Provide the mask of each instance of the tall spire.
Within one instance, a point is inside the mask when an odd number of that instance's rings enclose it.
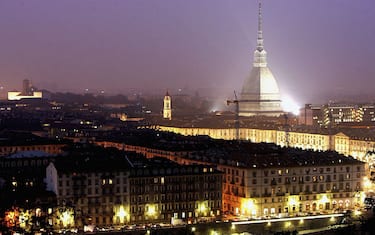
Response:
[[[262,16],[261,1],[259,1],[258,19],[258,30],[257,45],[257,49],[258,51],[262,51],[263,49],[263,40],[262,23]]]
[[[262,10],[261,1],[259,1],[258,21],[258,26],[257,45],[256,49],[254,52],[254,57],[253,66],[256,67],[266,67],[267,65],[267,60],[266,58],[267,54],[265,50],[264,49],[263,39],[262,22]]]

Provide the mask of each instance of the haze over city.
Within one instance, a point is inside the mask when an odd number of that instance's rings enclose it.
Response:
[[[375,229],[375,110],[374,78],[375,4],[372,0],[355,1],[351,0],[281,0],[79,0],[2,0],[0,8],[0,234],[24,235],[28,234],[49,235],[126,235],[245,235],[296,235],[372,234]]]
[[[67,91],[102,90],[109,93],[119,93],[131,90],[160,90],[184,88],[222,92],[225,97],[240,89],[251,68],[253,52],[256,46],[257,18],[257,1],[253,0],[194,0],[188,1],[178,0],[76,1],[72,0],[56,1],[7,1],[0,1],[1,52],[0,57],[0,83],[5,90],[20,89],[22,79],[28,78],[39,88],[55,91]],[[371,0],[354,1],[350,0],[310,1],[285,0],[280,1],[263,0],[263,25],[265,49],[268,53],[268,62],[279,84],[282,96],[290,96],[300,104],[343,95],[354,96],[360,94],[373,100],[371,93],[375,84],[375,70],[372,64],[375,59],[375,50],[372,44],[375,40],[375,31],[373,25],[375,18],[375,3]]]

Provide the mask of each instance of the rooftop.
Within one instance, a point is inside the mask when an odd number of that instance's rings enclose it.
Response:
[[[314,151],[280,147],[274,144],[266,143],[253,143],[246,141],[240,142],[236,141],[220,140],[212,139],[206,136],[198,136],[194,137],[178,135],[178,134],[148,130],[138,130],[133,132],[124,134],[124,138],[119,138],[113,134],[113,141],[131,145],[141,146],[155,149],[171,151],[183,151],[187,152],[184,157],[214,164],[223,164],[244,167],[263,167],[298,166],[309,165],[322,166],[342,164],[359,164],[361,162],[351,157],[347,157],[336,152],[332,151],[318,152]]]

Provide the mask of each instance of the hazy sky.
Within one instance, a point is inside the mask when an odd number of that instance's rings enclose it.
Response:
[[[60,91],[82,91],[86,88],[116,92],[137,88],[158,89],[195,88],[214,88],[240,91],[243,82],[250,70],[256,42],[257,24],[257,0],[252,0],[0,0],[0,84],[7,90],[20,89],[23,78],[30,78],[37,87]],[[350,93],[375,94],[375,0],[263,0],[263,11],[265,47],[268,52],[268,62],[278,82],[283,95],[288,94],[300,103],[308,102],[327,93],[338,94]]]

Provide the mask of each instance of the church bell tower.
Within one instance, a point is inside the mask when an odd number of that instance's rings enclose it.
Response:
[[[169,91],[167,91],[164,97],[163,115],[164,120],[165,119],[167,119],[171,120],[172,118],[171,100],[171,98],[168,92]]]

